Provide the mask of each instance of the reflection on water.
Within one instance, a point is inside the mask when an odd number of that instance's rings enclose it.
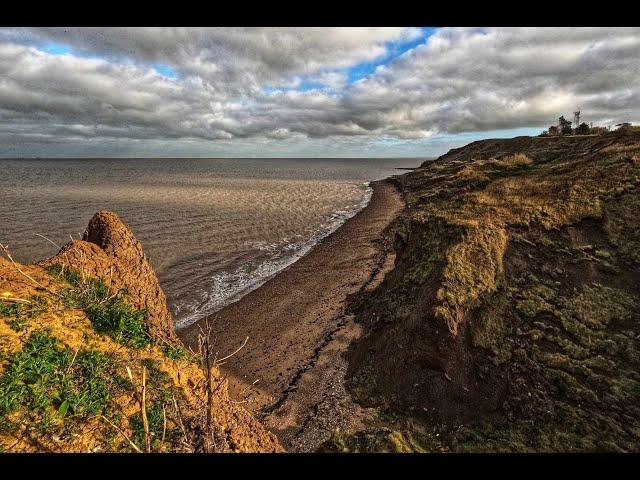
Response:
[[[0,160],[0,242],[8,244],[16,259],[23,262],[39,260],[55,253],[55,247],[35,234],[43,234],[60,245],[82,233],[91,216],[100,209],[108,209],[117,213],[140,240],[161,281],[178,324],[183,325],[217,309],[258,285],[271,275],[304,254],[313,244],[366,204],[370,192],[366,182],[399,173],[395,168],[417,166],[420,159],[62,159],[43,160]]]

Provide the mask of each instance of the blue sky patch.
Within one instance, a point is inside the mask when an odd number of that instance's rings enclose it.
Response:
[[[351,84],[375,72],[376,68],[379,66],[388,64],[410,50],[426,42],[429,36],[436,32],[438,28],[430,27],[425,27],[420,29],[422,34],[411,40],[390,41],[386,43],[387,53],[384,55],[372,61],[359,63],[348,68],[342,69],[329,70],[347,75],[347,84]],[[320,89],[335,91],[323,84],[309,79],[317,76],[314,75],[304,80],[296,87],[266,87],[262,89],[263,93],[270,94],[279,91],[293,91],[306,92],[311,90]]]
[[[64,55],[71,54],[72,52],[71,48],[66,45],[58,43],[49,43],[37,48],[44,52],[56,55]]]
[[[416,38],[409,41],[404,41],[386,42],[387,54],[373,61],[360,63],[347,69],[348,81],[349,85],[375,72],[377,67],[388,64],[408,51],[426,42],[429,37],[438,30],[432,27],[423,27],[421,35]]]
[[[178,77],[177,73],[167,65],[165,64],[154,64],[150,66],[157,72],[161,75],[166,76],[164,77],[172,78],[174,79]]]

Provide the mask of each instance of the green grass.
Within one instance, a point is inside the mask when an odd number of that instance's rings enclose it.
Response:
[[[25,424],[32,426],[42,433],[46,432],[58,423],[62,423],[65,418],[81,420],[105,412],[109,403],[116,376],[114,363],[111,358],[97,351],[82,349],[76,352],[64,347],[46,331],[36,331],[29,336],[22,350],[10,357],[0,379],[0,418],[4,427],[11,427],[12,423],[7,417],[14,412],[19,412],[21,417],[14,426]]]
[[[44,297],[40,296],[34,296],[29,298],[30,304],[0,302],[0,317],[6,317],[5,320],[9,327],[16,331],[21,331],[27,328],[29,321],[44,312],[46,308]]]
[[[186,350],[179,345],[174,343],[170,343],[163,347],[163,351],[167,358],[175,360],[180,360],[186,357],[187,353]]]
[[[173,410],[172,403],[173,395],[170,387],[171,381],[167,373],[159,369],[157,363],[150,359],[144,359],[141,364],[147,369],[148,375],[148,386],[150,398],[146,411],[150,434],[152,451],[157,451],[159,445],[162,439],[164,426],[165,414],[167,418],[167,427],[165,432],[165,441],[170,442],[178,441],[181,432],[173,420],[172,422],[170,416]],[[132,437],[133,442],[142,450],[144,445],[144,431],[141,413],[137,412],[129,417],[129,423],[134,433]]]
[[[163,435],[165,415],[169,416],[169,411],[168,402],[160,402],[148,407],[146,412],[149,425],[149,431],[151,439],[151,447],[152,451],[156,451],[162,440]],[[141,450],[144,448],[144,431],[141,413],[136,413],[129,418],[129,422],[134,432],[132,440]],[[167,426],[166,431],[164,430],[165,442],[176,442],[180,437],[180,430],[176,427]]]
[[[20,313],[22,305],[17,303],[0,302],[0,316],[7,317],[15,317]]]
[[[144,311],[133,308],[125,302],[126,290],[121,290],[114,295],[100,279],[96,278],[81,279],[80,275],[75,271],[68,269],[64,270],[56,265],[49,268],[49,273],[70,283],[74,289],[62,289],[63,303],[69,307],[78,307],[84,309],[93,326],[99,333],[108,335],[119,343],[136,348],[142,348],[152,343],[152,339],[147,330]]]
[[[104,303],[91,303],[85,306],[85,310],[95,329],[100,333],[106,334],[113,338],[116,342],[136,348],[143,348],[151,343],[151,338],[146,329],[144,311],[136,310],[125,304],[120,296],[108,300]]]

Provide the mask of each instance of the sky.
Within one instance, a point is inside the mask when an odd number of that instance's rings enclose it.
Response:
[[[603,126],[640,119],[640,28],[436,28],[432,27],[280,28],[89,28],[0,28],[0,157],[430,157],[479,139],[538,134],[563,114],[571,120],[573,111],[580,108],[583,121]]]

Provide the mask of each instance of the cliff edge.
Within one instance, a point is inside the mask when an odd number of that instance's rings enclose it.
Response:
[[[167,306],[166,297],[149,262],[144,254],[141,243],[136,239],[131,231],[119,218],[115,213],[103,210],[96,213],[90,221],[80,241],[71,241],[64,246],[57,255],[38,264],[44,267],[50,267],[54,265],[78,271],[82,276],[102,278],[107,286],[115,291],[126,289],[126,303],[137,309],[145,311],[145,322],[150,335],[158,342],[176,339],[173,327],[173,318]]]
[[[350,305],[366,332],[349,350],[348,390],[363,405],[379,409],[382,426],[372,425],[370,430],[337,434],[326,448],[343,451],[390,450],[415,451],[640,451],[640,216],[640,132],[628,132],[586,137],[524,137],[479,141],[454,150],[410,173],[394,178],[408,205],[389,233],[395,244],[395,267],[373,292],[364,292]]]
[[[283,451],[276,438],[227,394],[227,379],[221,375],[215,361],[207,368],[200,353],[187,350],[174,335],[171,315],[167,308],[164,294],[139,242],[114,213],[101,210],[92,218],[82,240],[69,242],[54,257],[34,265],[21,265],[12,261],[8,249],[0,260],[0,451],[17,452],[276,452]]]

